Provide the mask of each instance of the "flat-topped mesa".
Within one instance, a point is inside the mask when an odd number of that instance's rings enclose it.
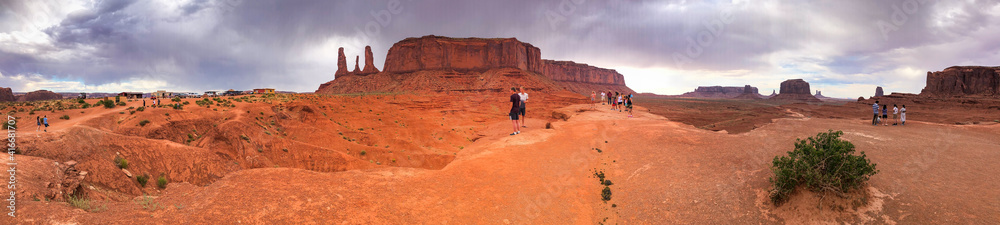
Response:
[[[625,85],[623,75],[612,69],[608,69],[596,67],[585,64],[568,61],[542,60],[543,68],[544,66],[543,74],[551,79],[555,81],[575,82],[595,84]]]
[[[21,96],[17,101],[20,102],[30,101],[53,100],[62,99],[62,95],[46,90],[40,90],[36,91],[30,92]]]
[[[381,72],[374,66],[374,63],[373,54],[370,46],[366,46],[365,49],[365,65],[363,69],[360,73],[357,74],[361,75],[365,75],[377,73]]]
[[[628,93],[635,92],[624,85],[624,76],[616,71],[568,61],[541,60],[539,48],[512,38],[452,38],[429,35],[417,38],[407,38],[393,44],[386,56],[382,72],[373,66],[371,47],[365,48],[365,65],[361,72],[340,71],[342,58],[338,60],[338,72],[335,80],[320,85],[316,93],[347,93],[377,91],[500,91],[513,85],[522,86],[534,91],[557,91],[566,90],[586,95],[598,90],[607,90]]]
[[[15,96],[14,96],[11,88],[0,88],[0,102],[9,102],[16,101],[16,100]]]
[[[809,83],[801,79],[792,79],[784,81],[780,84],[779,94],[769,99],[778,100],[785,100],[800,101],[817,102],[821,100],[812,95],[810,90]]]
[[[429,35],[418,38],[407,38],[394,44],[389,50],[385,60],[384,71],[391,73],[406,73],[425,70],[483,71],[496,68],[514,68],[538,73],[542,73],[542,63],[540,57],[540,50],[530,44],[519,41],[515,38],[452,38]]]
[[[874,97],[880,97],[884,96],[884,92],[882,87],[881,86],[877,86],[877,88],[876,88]]]
[[[693,91],[680,95],[680,97],[707,98],[735,98],[745,94],[758,94],[758,89],[749,85],[741,86],[700,86]]]
[[[943,97],[976,96],[1000,97],[1000,67],[966,66],[954,66],[938,72],[927,72],[926,87],[920,92],[920,96]]]

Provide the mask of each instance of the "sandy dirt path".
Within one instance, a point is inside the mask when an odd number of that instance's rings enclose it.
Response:
[[[957,223],[990,224],[1000,221],[1000,190],[992,187],[999,183],[1000,125],[962,126],[916,123],[902,127],[871,126],[860,120],[798,118],[782,119],[751,132],[735,135],[698,129],[638,110],[635,118],[625,118],[625,114],[608,110],[586,111],[591,105],[575,105],[564,108],[573,114],[568,121],[553,122],[554,129],[532,128],[517,136],[490,135],[465,148],[452,163],[440,170],[389,168],[329,173],[283,168],[252,169],[234,172],[204,187],[172,182],[156,201],[157,211],[143,209],[137,202],[106,202],[108,210],[90,213],[59,203],[25,201],[19,210],[25,223],[98,223],[127,224],[148,220],[162,224],[201,223],[390,224],[622,224],[745,224],[841,222],[891,224]],[[858,151],[865,151],[882,172],[872,178],[871,187],[875,194],[870,205],[844,212],[820,209],[807,200],[794,200],[777,209],[766,201],[768,166],[774,156],[792,150],[794,138],[804,138],[829,129],[845,131],[844,139],[854,142]],[[603,202],[595,171],[603,171],[611,182],[612,201]],[[503,121],[488,126],[509,129],[509,122]]]

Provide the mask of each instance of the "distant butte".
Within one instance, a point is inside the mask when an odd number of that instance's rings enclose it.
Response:
[[[482,91],[501,92],[513,86],[522,86],[533,91],[556,91],[565,90],[586,95],[594,91],[614,91],[626,93],[635,93],[624,83],[624,76],[617,71],[569,61],[544,60],[540,58],[541,52],[539,48],[513,38],[454,38],[429,35],[417,38],[407,38],[396,43],[388,50],[382,72],[374,66],[370,47],[365,48],[365,65],[361,72],[347,72],[342,47],[338,56],[338,69],[332,81],[322,84],[316,92],[322,94],[370,92],[425,91]]]

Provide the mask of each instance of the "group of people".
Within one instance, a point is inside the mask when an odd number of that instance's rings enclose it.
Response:
[[[628,112],[628,117],[633,117],[632,110],[633,106],[632,101],[633,94],[626,95],[623,93],[609,91],[607,92],[600,92],[601,97],[600,99],[603,105],[607,104],[611,106],[611,111],[617,110],[620,112]],[[596,106],[596,91],[591,93],[591,99],[593,103],[593,106]]]
[[[49,127],[49,122],[48,124],[47,116],[41,116],[43,117],[36,116],[36,126],[37,124],[36,131],[40,130],[38,129],[43,129],[44,132],[47,132],[47,127]],[[44,125],[44,128],[41,127]]]
[[[514,130],[515,131],[509,135],[515,135],[521,132],[520,128],[526,128],[524,121],[526,113],[525,103],[528,99],[528,95],[523,86],[519,88],[511,87],[511,92],[510,101],[512,105],[509,114]]]
[[[881,116],[879,113],[879,101],[876,101],[872,106],[874,116],[872,121],[872,125],[876,126],[880,124],[884,126],[888,126],[889,122],[888,115],[888,104],[882,105],[881,112]],[[893,126],[900,125],[905,125],[906,119],[906,106],[902,104],[902,108],[897,107],[897,105],[893,103],[892,124]]]

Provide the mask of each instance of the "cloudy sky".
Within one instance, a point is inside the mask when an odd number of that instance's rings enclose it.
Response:
[[[541,48],[543,58],[574,61],[614,69],[625,75],[627,85],[638,91],[680,95],[699,86],[751,84],[767,95],[785,79],[803,78],[827,96],[850,98],[872,95],[876,86],[883,86],[887,92],[917,93],[924,87],[926,71],[938,71],[953,65],[1000,65],[1000,3],[996,1],[880,0],[724,1],[666,0],[662,1],[598,0],[514,0],[497,1],[429,0],[263,1],[239,0],[0,0],[0,87],[11,87],[17,92],[45,89],[61,92],[102,92],[170,90],[200,92],[205,90],[248,89],[265,86],[289,91],[310,92],[333,77],[338,47],[345,47],[352,68],[354,55],[362,55],[365,44],[373,47],[376,67],[382,68],[386,52],[393,43],[402,39],[433,34],[458,37],[514,37]]]

